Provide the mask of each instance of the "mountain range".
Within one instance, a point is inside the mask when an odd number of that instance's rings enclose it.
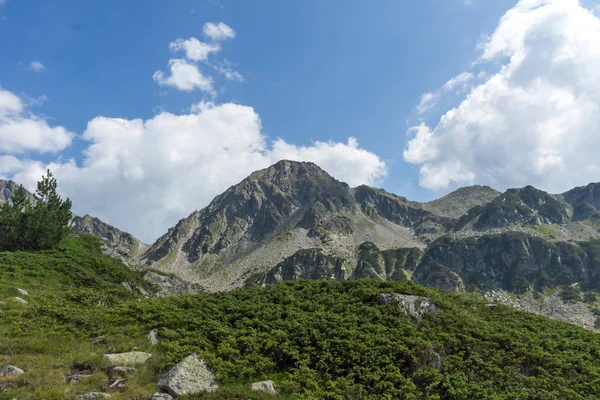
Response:
[[[253,284],[266,284],[299,279],[330,279],[337,280],[367,278],[382,280],[410,279],[420,284],[452,291],[468,291],[486,294],[498,291],[520,294],[572,285],[584,290],[600,290],[600,183],[594,183],[559,194],[550,194],[530,186],[499,192],[487,186],[465,187],[432,202],[420,203],[368,186],[351,187],[335,179],[313,163],[282,160],[266,169],[255,172],[217,197],[206,207],[181,220],[153,244],[148,245],[96,218],[73,216],[74,230],[92,233],[107,240],[128,263],[173,276],[209,291],[222,291]],[[14,182],[0,181],[0,201],[9,199],[11,193],[17,186]]]

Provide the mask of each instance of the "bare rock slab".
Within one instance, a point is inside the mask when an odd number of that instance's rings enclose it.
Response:
[[[196,354],[192,354],[159,376],[157,383],[161,389],[176,397],[188,394],[194,394],[202,392],[210,392],[215,391],[218,387],[214,373],[208,368],[203,360]]]
[[[396,293],[382,293],[379,297],[382,305],[398,307],[404,314],[416,317],[421,320],[425,313],[436,313],[441,311],[428,297],[407,295]]]
[[[114,365],[123,366],[127,366],[140,365],[145,363],[153,354],[137,351],[132,351],[130,352],[111,354],[105,354],[104,357],[107,361]]]
[[[12,365],[6,365],[0,369],[0,377],[14,377],[25,374],[23,373],[25,372],[21,369]]]
[[[166,393],[154,393],[150,398],[150,400],[172,400],[173,398],[172,396]]]
[[[274,395],[278,394],[274,386],[274,382],[272,380],[268,380],[266,381],[256,382],[251,384],[251,387],[250,387],[252,391],[259,391],[270,394]]]

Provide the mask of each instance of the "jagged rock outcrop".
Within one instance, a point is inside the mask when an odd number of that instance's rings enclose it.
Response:
[[[591,183],[583,187],[578,187],[562,194],[563,199],[573,207],[573,214],[572,216],[573,220],[578,221],[584,220],[600,213],[600,183]]]
[[[205,363],[196,353],[185,358],[180,362],[159,376],[157,383],[160,388],[175,397],[203,392],[210,392],[215,391],[218,387],[214,373],[207,367]]]
[[[324,254],[322,249],[304,249],[297,252],[280,263],[272,270],[262,276],[254,277],[249,280],[250,283],[257,283],[261,285],[268,284],[273,284],[282,281],[290,281],[302,279],[320,280],[323,279],[343,280],[347,278],[348,273],[345,265],[345,260],[340,258],[329,256]]]
[[[520,189],[510,189],[487,204],[470,209],[466,216],[461,217],[455,228],[457,230],[466,228],[478,230],[484,230],[502,227],[517,223],[525,223],[535,225],[561,223],[570,221],[568,204],[560,199],[560,196],[554,196],[530,186]]]
[[[122,231],[106,223],[99,219],[86,214],[82,217],[74,215],[71,220],[71,225],[76,232],[83,232],[92,234],[105,240],[112,245],[111,248],[115,252],[114,256],[118,258],[119,256],[126,257],[131,259],[135,257],[137,253],[143,245],[140,241],[130,234]]]
[[[484,290],[503,289],[517,293],[523,293],[531,289],[541,290],[545,288],[578,282],[587,289],[600,289],[600,260],[598,256],[598,244],[594,242],[579,245],[560,242],[551,242],[538,238],[512,232],[498,235],[481,236],[476,238],[454,239],[447,237],[439,239],[427,248],[423,257],[413,276],[413,280],[420,284],[446,289],[436,281],[438,275],[444,273],[453,273],[460,277],[467,289],[480,289]]]
[[[418,319],[422,319],[425,313],[436,313],[441,311],[428,297],[420,296],[406,295],[398,293],[383,293],[379,295],[381,305],[397,307],[405,314],[412,316]]]

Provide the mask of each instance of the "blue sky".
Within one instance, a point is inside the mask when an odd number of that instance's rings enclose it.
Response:
[[[0,176],[31,184],[46,166],[53,166],[66,194],[75,199],[76,211],[93,213],[148,240],[193,210],[206,205],[210,198],[254,169],[283,155],[316,161],[337,178],[375,185],[415,200],[429,200],[465,184],[489,184],[500,189],[534,183],[550,191],[592,180],[599,170],[594,168],[572,179],[557,179],[555,168],[572,168],[574,161],[551,146],[554,135],[528,133],[548,124],[556,110],[531,109],[525,121],[517,108],[491,108],[491,97],[512,99],[541,80],[567,82],[572,94],[584,83],[574,81],[575,72],[596,61],[594,45],[584,53],[591,59],[560,66],[567,71],[559,78],[544,68],[502,77],[503,71],[525,67],[511,64],[510,57],[525,52],[536,66],[535,49],[561,52],[557,39],[572,31],[578,43],[590,43],[573,21],[586,21],[594,35],[597,1],[517,0],[327,1],[154,1],[6,1],[0,7],[0,88],[20,99],[20,110],[10,121],[31,119],[44,122],[45,133],[37,133],[37,144],[0,145]],[[220,158],[231,157],[236,169],[226,174],[229,179],[190,173],[176,185],[193,186],[198,199],[167,184],[169,175],[153,182],[153,169],[119,160],[141,147],[128,142],[132,149],[118,141],[135,131],[133,120],[149,121],[163,112],[176,117],[201,112],[200,101],[215,119],[185,128],[203,130],[209,139],[230,134],[233,145],[219,146]],[[170,60],[182,60],[211,81],[211,90],[184,90],[168,83]],[[91,177],[82,172],[86,164],[99,163],[99,152],[121,166],[90,186]],[[194,39],[219,50],[193,60],[172,45],[178,39]],[[189,160],[174,150],[173,160],[187,159],[180,168],[223,169],[208,155]],[[153,189],[124,202],[122,211],[110,211],[127,190],[109,190],[120,185],[137,188],[148,185]],[[519,137],[536,151],[518,157],[517,170],[505,168],[514,152],[509,148]],[[224,23],[235,35],[214,40],[202,32],[206,23]],[[495,131],[481,121],[520,121],[518,125],[498,123],[516,135],[513,141],[500,128],[498,143],[490,135]],[[147,141],[158,140],[145,126],[144,153],[131,157],[154,157],[152,164],[163,162]],[[139,223],[140,217],[132,208],[155,214],[166,207],[170,211],[153,222]],[[228,152],[236,144],[237,128],[248,141],[242,153]],[[167,186],[171,196],[155,202],[145,200]],[[234,132],[210,131],[221,117]],[[583,117],[570,122],[583,132],[592,123]],[[591,110],[600,101],[595,92],[584,94]],[[63,140],[44,147],[48,135],[57,135],[61,127]],[[524,174],[518,160],[531,158],[531,174]],[[229,79],[217,69],[235,71],[241,79]],[[113,136],[116,117],[128,122],[118,128],[120,136]],[[189,140],[167,131],[160,139]],[[495,78],[505,78],[511,91],[502,85],[494,86]],[[270,143],[279,138],[283,141],[277,151]],[[175,130],[181,129],[170,120],[163,125]],[[447,114],[454,109],[464,112],[464,117]],[[588,85],[598,76],[589,71]],[[257,161],[255,152],[270,154]],[[356,138],[358,145],[349,145],[348,138]],[[565,100],[554,106],[566,110]],[[240,106],[225,111],[223,104]],[[505,37],[521,37],[519,44]],[[9,131],[0,140],[10,141]],[[162,70],[162,81],[154,75]],[[239,164],[246,157],[254,161]],[[480,110],[488,110],[473,120]]]

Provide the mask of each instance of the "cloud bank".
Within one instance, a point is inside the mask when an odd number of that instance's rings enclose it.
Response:
[[[485,69],[482,79],[468,89],[458,106],[445,112],[433,128],[424,123],[409,130],[412,136],[403,153],[404,160],[420,167],[420,185],[433,190],[446,191],[467,184],[486,184],[501,189],[532,184],[552,192],[561,192],[574,186],[600,180],[600,51],[600,19],[576,0],[522,0],[503,16],[494,33],[482,43],[480,57],[474,63],[475,67]],[[438,92],[424,94],[416,113],[426,113],[435,99],[467,82],[473,83],[474,73],[466,71],[445,84]]]

